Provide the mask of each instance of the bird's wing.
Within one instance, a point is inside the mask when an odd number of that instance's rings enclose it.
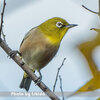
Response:
[[[32,28],[28,33],[26,33],[20,45],[20,47],[21,47],[25,39],[27,39],[31,32],[30,31],[35,29],[36,28]]]

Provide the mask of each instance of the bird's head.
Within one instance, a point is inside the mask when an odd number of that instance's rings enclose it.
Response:
[[[70,24],[65,20],[61,18],[57,17],[53,18],[52,18],[46,21],[40,25],[38,27],[43,34],[49,39],[51,43],[55,44],[59,44],[64,36],[68,30],[69,29],[78,25],[74,24]]]

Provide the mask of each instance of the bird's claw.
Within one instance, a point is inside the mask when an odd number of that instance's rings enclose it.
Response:
[[[42,79],[42,76],[38,77],[35,81],[36,85],[40,83]]]
[[[8,57],[12,58],[13,57],[17,54],[19,54],[21,57],[21,53],[20,52],[16,50],[12,50],[11,52],[10,50]]]

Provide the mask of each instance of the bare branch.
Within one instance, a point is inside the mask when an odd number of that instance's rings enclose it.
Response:
[[[83,5],[81,6],[83,7],[87,10],[93,13],[98,14],[98,12],[93,11],[89,9]]]
[[[16,54],[15,56],[11,58],[26,72],[31,78],[36,84],[37,82],[36,81],[38,78],[27,66]],[[46,86],[41,80],[39,84],[37,84],[42,90],[43,92],[44,90],[45,94],[47,94],[49,98],[51,98],[53,100],[61,100]],[[0,45],[3,50],[9,55],[10,52],[12,51],[10,47],[9,49],[9,47],[5,42],[5,41],[0,38]]]
[[[59,67],[56,75],[56,79],[53,87],[53,92],[55,92],[56,82],[57,84],[58,77],[60,70],[64,64],[64,63],[66,59],[67,58],[64,58],[62,63],[60,67]]]
[[[5,0],[4,0],[3,5],[3,7],[1,15],[1,19],[0,30],[0,37],[1,37],[3,25],[3,21],[5,8],[6,4]]]
[[[3,29],[1,33],[2,35],[3,39],[6,43],[6,36],[3,32]]]
[[[36,84],[38,82],[36,80],[39,78],[31,71],[33,70],[30,70],[24,62],[16,55],[12,57],[13,60],[27,73]],[[6,44],[5,40],[4,42],[5,38],[4,34],[3,33],[4,41],[3,39],[2,41],[1,34],[4,32],[2,31],[3,25],[3,20],[5,8],[6,2],[5,4],[5,0],[4,0],[2,13],[1,14],[1,19],[0,32],[0,45],[3,50],[9,55],[9,53],[13,50]],[[53,100],[61,100],[46,86],[41,80],[37,85],[41,88],[42,92],[43,90],[44,92],[47,96]]]
[[[64,100],[64,95],[62,87],[62,79],[60,75],[59,74],[60,83],[60,87],[62,95],[62,100]]]
[[[99,11],[97,12],[94,11],[89,9],[83,5],[81,6],[83,7],[87,10],[98,15],[100,18],[100,0],[98,0]]]
[[[98,11],[99,18],[100,16],[100,0],[99,1],[98,5],[99,3],[99,13]]]

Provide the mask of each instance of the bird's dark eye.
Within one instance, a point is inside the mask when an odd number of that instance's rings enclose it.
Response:
[[[63,23],[62,22],[58,22],[57,21],[56,26],[59,28],[63,27]]]

